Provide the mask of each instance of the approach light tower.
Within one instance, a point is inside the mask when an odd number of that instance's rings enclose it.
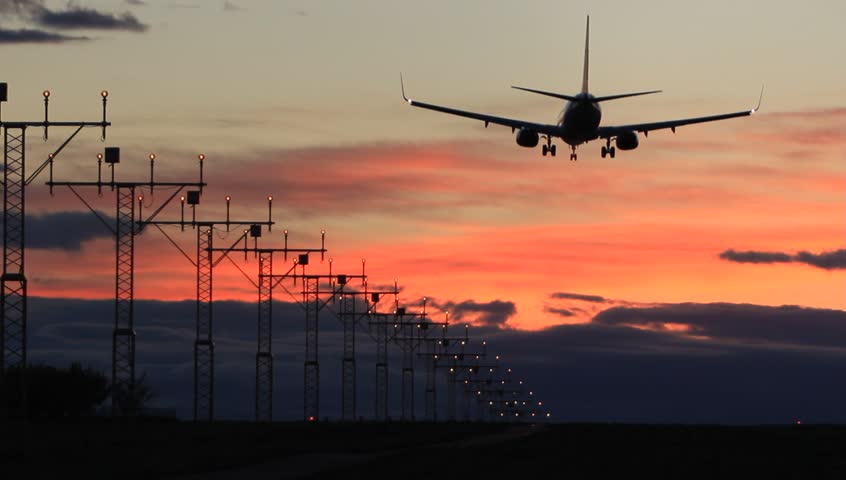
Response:
[[[308,253],[320,253],[322,259],[327,251],[325,245],[325,230],[321,231],[321,248],[292,248],[288,246],[288,230],[284,230],[284,247],[260,248],[257,241],[251,246],[245,241],[242,248],[219,249],[210,247],[209,251],[224,251],[223,257],[231,261],[244,275],[247,279],[258,291],[257,346],[256,363],[255,417],[257,422],[269,422],[273,420],[273,368],[272,339],[272,316],[273,288],[281,283],[289,275],[294,274],[299,261],[307,263]],[[244,252],[245,260],[248,253],[253,253],[258,259],[258,281],[254,282],[226,253]],[[286,262],[289,254],[297,254],[299,260],[294,262],[288,271],[282,275],[274,274],[273,263],[274,254],[281,254]],[[272,205],[273,196],[268,196],[268,208]]]
[[[210,220],[196,220],[196,207],[199,202],[199,192],[188,192],[188,197],[180,195],[181,215],[179,220],[164,220],[152,219],[138,223],[141,228],[151,225],[157,228],[183,255],[196,269],[196,304],[194,354],[194,421],[214,421],[214,375],[213,302],[213,269],[226,258],[234,251],[247,251],[249,238],[253,238],[254,249],[258,247],[258,240],[262,234],[262,226],[267,227],[268,233],[272,227],[272,196],[267,196],[268,220],[257,219],[247,220],[230,218],[231,196],[226,196],[226,219]],[[163,226],[179,226],[183,232],[186,226],[196,229],[196,258],[193,259],[181,249],[176,241],[161,228]],[[216,248],[213,243],[215,232],[219,226],[224,227],[228,233],[232,227],[245,227],[242,234],[228,247]],[[185,220],[185,210],[186,200],[191,209],[191,220]],[[215,258],[215,251],[220,254]],[[243,248],[239,247],[243,242]]]
[[[47,183],[52,193],[53,187],[65,186],[112,232],[116,245],[115,294],[115,322],[113,331],[112,366],[112,415],[134,415],[136,333],[134,327],[134,292],[135,238],[145,223],[150,223],[174,199],[185,189],[193,187],[199,189],[188,192],[189,198],[194,197],[199,202],[200,193],[205,185],[203,181],[203,155],[199,155],[200,167],[199,182],[163,182],[154,178],[155,154],[150,154],[150,179],[146,181],[124,182],[115,180],[115,167],[120,161],[120,149],[116,147],[106,147],[104,154],[98,154],[98,181],[79,181],[53,182],[53,156],[48,159],[50,179]],[[116,220],[114,225],[110,225],[75,188],[96,187],[98,194],[105,188],[116,191]],[[151,198],[156,188],[166,189],[171,193],[144,219],[143,212],[144,197],[141,191],[148,187]],[[104,161],[111,169],[111,179],[103,182],[101,169]]]
[[[112,124],[106,120],[107,91],[102,90],[102,119],[98,121],[49,121],[49,108],[50,91],[46,89],[43,93],[44,109],[44,119],[37,121],[7,121],[0,118],[4,139],[4,158],[3,181],[4,199],[3,222],[3,272],[0,281],[2,285],[2,320],[0,324],[0,374],[8,368],[25,366],[27,361],[27,280],[25,272],[25,189],[58,155],[84,127],[101,127],[101,140],[105,139],[107,127]],[[70,127],[75,129],[61,145],[27,178],[25,168],[26,146],[25,135],[28,127],[43,127],[43,140],[48,140],[49,127]],[[0,82],[0,109],[8,99],[8,85]]]

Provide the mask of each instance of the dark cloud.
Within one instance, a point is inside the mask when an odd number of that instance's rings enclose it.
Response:
[[[0,4],[0,13],[16,16],[27,22],[31,22],[38,26],[63,30],[76,29],[99,30],[115,30],[135,32],[145,32],[149,27],[128,11],[120,14],[105,13],[95,9],[79,6],[69,2],[64,10],[55,10],[46,6],[44,0],[2,0]],[[138,6],[136,2],[128,2]]]
[[[771,307],[725,304],[683,304],[637,309],[614,309],[588,324],[563,325],[532,332],[486,326],[470,329],[471,342],[488,339],[489,355],[499,354],[503,365],[513,369],[513,379],[525,381],[559,421],[678,423],[790,423],[799,418],[805,423],[844,423],[846,414],[842,407],[846,392],[846,383],[835,381],[846,374],[846,331],[838,325],[846,323],[846,312],[795,307]],[[184,419],[192,415],[194,301],[166,302],[135,300],[137,371],[145,371],[158,394],[157,406],[175,408]],[[30,361],[66,365],[75,359],[110,372],[114,300],[52,299],[29,297]],[[223,419],[252,419],[255,366],[256,304],[251,302],[214,302],[216,417]],[[302,415],[304,334],[302,309],[294,303],[274,302],[274,414],[277,419],[298,419]],[[321,414],[338,419],[340,410],[341,347],[338,322],[327,313],[321,312],[320,330]],[[356,346],[360,414],[369,419],[373,407],[375,345],[362,326]],[[396,417],[400,409],[400,349],[392,343],[389,347],[389,415]],[[651,322],[705,325],[709,337],[645,328]],[[445,376],[439,374],[436,386],[440,413],[446,406]],[[416,382],[424,382],[423,366],[417,364]],[[422,416],[422,398],[416,406]],[[460,302],[470,308],[476,302]]]
[[[568,309],[552,307],[546,306],[543,311],[551,313],[564,317],[571,317],[576,316],[574,312]]]
[[[846,249],[827,251],[816,254],[806,251],[801,251],[794,255],[781,252],[751,251],[738,251],[730,249],[719,254],[719,258],[729,261],[740,263],[792,263],[790,262],[802,263],[827,270],[838,269],[846,269]]]
[[[25,219],[25,236],[26,246],[31,248],[58,249],[77,251],[81,249],[84,242],[99,238],[108,238],[112,236],[111,231],[90,212],[67,211],[63,212],[29,215]],[[115,219],[107,214],[99,212],[102,218],[111,225],[115,225]]]
[[[60,43],[82,41],[89,40],[89,37],[71,36],[35,29],[23,29],[13,30],[0,28],[0,44],[46,43]]]
[[[846,373],[846,349],[800,350],[772,345],[743,345],[688,338],[667,331],[652,331],[622,326],[593,323],[578,325],[563,325],[536,332],[503,330],[490,339],[490,343],[514,369],[514,376],[533,386],[549,407],[557,421],[574,422],[691,423],[727,424],[790,424],[799,418],[805,423],[843,423],[846,415],[841,406],[846,394],[846,385],[834,380]]]
[[[805,263],[820,268],[828,270],[835,269],[846,269],[846,249],[841,249],[839,250],[823,252],[819,254],[815,254],[805,251],[798,252],[795,257],[795,261]]]
[[[720,259],[741,263],[786,263],[792,261],[791,256],[785,253],[781,252],[751,251],[738,251],[730,249],[719,254]]]
[[[780,344],[806,348],[822,347],[829,348],[840,348],[846,344],[846,311],[789,306],[774,307],[745,304],[717,303],[705,304],[683,303],[638,307],[615,307],[602,311],[594,317],[593,322],[597,324],[646,328],[658,331],[678,331],[680,335],[705,337],[715,341],[727,341],[754,344]]]
[[[34,19],[42,26],[60,29],[83,29],[106,30],[117,30],[135,32],[144,32],[150,27],[140,22],[134,15],[129,12],[118,14],[103,13],[93,9],[81,7],[72,7],[62,11],[56,11],[45,9]]]
[[[473,300],[466,300],[458,303],[452,302],[441,303],[435,300],[431,302],[434,307],[449,311],[450,320],[457,321],[462,321],[479,326],[498,327],[503,327],[511,316],[516,315],[516,306],[514,302],[508,301],[495,300],[490,302],[477,302]]]
[[[606,299],[604,297],[595,295],[588,295],[575,293],[561,292],[554,293],[550,294],[550,298],[556,299],[560,299],[579,300],[588,302],[601,303],[606,302]]]

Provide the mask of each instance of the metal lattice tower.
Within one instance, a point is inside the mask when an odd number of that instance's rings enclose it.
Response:
[[[248,247],[245,242],[243,249],[237,249],[243,251],[245,255],[249,252],[255,254],[258,259],[258,281],[254,282],[247,277],[258,290],[258,305],[257,332],[255,410],[257,422],[269,422],[273,420],[273,366],[274,358],[272,352],[273,290],[286,279],[298,278],[295,272],[300,260],[295,261],[289,270],[282,274],[274,274],[273,258],[275,253],[282,253],[286,261],[289,253],[298,253],[303,264],[307,264],[308,254],[314,252],[321,253],[321,260],[326,253],[325,242],[325,231],[321,232],[321,248],[288,248],[288,231],[285,229],[285,246],[281,248],[259,248],[257,243],[252,247]],[[252,224],[250,236],[256,237],[257,224]],[[214,249],[212,250],[228,253],[236,249]],[[267,199],[272,202],[272,196]]]
[[[355,306],[355,296],[351,294],[345,296],[342,292],[341,303],[341,317],[343,324],[343,346],[342,369],[342,420],[350,421],[355,420],[356,414],[356,374],[355,351],[355,331],[357,322]]]
[[[388,395],[388,360],[387,356],[388,344],[388,324],[383,318],[382,321],[375,322],[377,351],[376,356],[376,367],[375,371],[376,375],[375,414],[376,421],[387,421]]]
[[[112,413],[133,414],[136,412],[118,412],[120,402],[118,395],[125,395],[129,398],[134,398],[135,384],[135,356],[134,299],[133,292],[134,280],[135,194],[135,186],[117,187],[116,230],[116,268],[115,323],[113,331],[112,370],[112,389],[117,395],[112,396]]]
[[[213,264],[212,260],[213,226],[204,225],[197,228],[197,290],[196,313],[196,335],[194,345],[194,421],[203,420],[212,421],[214,417],[214,344],[212,334],[212,276]]]
[[[256,366],[256,422],[267,422],[272,421],[273,395],[273,366],[272,343],[272,286],[273,264],[273,252],[261,251],[259,255],[258,304],[258,320]]]
[[[414,420],[414,351],[410,348],[403,348],[402,355],[402,382],[401,399],[402,409],[401,418],[406,421]]]
[[[43,139],[47,140],[49,127],[75,127],[75,131],[55,150],[48,157],[51,162],[84,127],[102,127],[102,138],[105,139],[106,128],[112,124],[106,121],[106,107],[108,92],[102,90],[103,114],[101,122],[55,122],[48,119],[49,90],[43,93],[44,107],[44,121],[19,121],[11,122],[0,120],[4,138],[3,194],[4,199],[3,224],[3,271],[0,277],[0,314],[0,375],[9,368],[25,367],[27,363],[27,280],[25,272],[25,189],[46,167],[47,161],[41,164],[30,176],[26,178],[26,127],[43,127]],[[8,100],[8,85],[0,82],[0,104]],[[21,377],[23,394],[26,395],[26,376],[23,370]],[[0,388],[6,388],[2,383],[3,375],[0,376]]]
[[[6,126],[4,130],[4,152],[5,158],[4,181],[4,233],[4,269],[2,275],[2,322],[0,326],[0,374],[8,368],[25,366],[27,358],[27,280],[24,273],[24,237],[25,193],[25,126],[13,127]]]
[[[447,417],[448,421],[452,422],[456,421],[456,392],[457,372],[454,367],[449,367],[447,374],[447,385],[448,389],[447,398]]]
[[[437,421],[436,406],[436,366],[437,358],[435,341],[425,341],[425,376],[424,417],[426,421]]]
[[[180,221],[151,219],[137,222],[143,227],[153,224],[187,258],[196,269],[196,298],[194,356],[194,421],[214,421],[214,408],[215,346],[213,334],[213,269],[224,259],[230,259],[229,254],[235,250],[243,250],[246,256],[248,238],[253,237],[256,245],[248,249],[258,252],[258,239],[261,235],[262,226],[271,227],[274,222],[270,219],[272,196],[268,196],[268,220],[253,221],[233,220],[229,216],[231,196],[226,197],[226,219],[214,221],[196,219],[196,207],[200,201],[200,191],[189,192],[187,201],[192,210],[192,218],[185,221],[185,195],[180,198],[182,209]],[[166,225],[179,226],[183,231],[186,225],[196,229],[196,259],[192,259],[161,227]],[[228,247],[216,248],[213,241],[216,225],[225,225],[228,231],[233,226],[248,226],[235,242]],[[204,155],[200,155],[201,172]],[[222,252],[216,259],[215,252]],[[237,246],[243,243],[243,249]]]
[[[306,339],[304,370],[304,420],[309,421],[317,421],[319,417],[319,373],[318,350],[318,329],[320,303],[319,294],[319,277],[305,277],[304,282],[303,302],[305,307]]]
[[[49,158],[50,174],[49,187],[64,186],[71,190],[94,215],[110,230],[114,237],[116,254],[115,265],[115,321],[112,338],[112,415],[134,415],[137,407],[135,370],[136,334],[134,327],[134,274],[135,260],[134,255],[135,237],[146,224],[151,224],[154,218],[186,187],[203,187],[202,176],[202,155],[200,182],[160,182],[153,179],[154,154],[150,154],[151,176],[148,182],[119,182],[114,179],[115,167],[120,161],[120,150],[116,147],[107,147],[104,155],[98,155],[98,178],[96,182],[75,181],[71,182],[53,182],[53,157]],[[76,187],[94,187],[100,193],[104,187],[116,191],[116,219],[113,227],[77,192]],[[170,196],[143,221],[142,215],[143,196],[138,194],[143,187],[148,187],[152,193],[155,187],[175,187]],[[103,181],[100,172],[103,157],[113,173],[110,181]]]

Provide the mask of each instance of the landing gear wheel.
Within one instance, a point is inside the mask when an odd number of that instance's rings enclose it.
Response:
[[[608,150],[608,152],[609,154],[612,159],[615,157],[615,153],[616,149],[615,147],[610,147]]]
[[[551,145],[549,148],[549,151],[552,157],[556,156],[556,147],[555,145]]]
[[[607,154],[609,153],[607,148],[606,146],[602,146],[601,151],[601,158],[606,158]]]
[[[575,153],[571,153],[570,158],[571,161],[576,161],[577,159],[577,157]]]
[[[546,145],[542,145],[542,156],[546,156],[549,150],[548,146]]]

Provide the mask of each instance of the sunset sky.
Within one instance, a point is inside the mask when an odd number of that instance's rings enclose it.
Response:
[[[105,144],[94,129],[81,134],[56,162],[55,180],[96,180],[96,155],[105,146],[121,146],[120,180],[147,180],[149,152],[157,153],[156,179],[195,181],[198,152],[206,154],[206,188],[198,217],[222,218],[225,195],[232,195],[232,218],[265,219],[265,196],[273,194],[274,229],[261,245],[281,247],[281,231],[289,229],[291,246],[317,246],[323,228],[336,271],[358,272],[365,257],[372,284],[388,284],[398,277],[406,303],[425,296],[480,326],[534,331],[565,324],[588,324],[605,308],[718,303],[846,310],[846,63],[842,62],[846,2],[668,2],[332,1],[177,1],[0,1],[0,45],[10,100],[2,105],[3,120],[40,119],[42,90],[49,89],[52,120],[99,120],[99,91],[108,89],[110,127]],[[636,150],[602,160],[598,141],[580,147],[578,163],[517,146],[509,129],[408,107],[400,97],[399,72],[403,72],[407,94],[422,101],[551,124],[563,105],[558,100],[511,90],[510,84],[574,94],[580,88],[585,16],[591,15],[591,90],[596,96],[663,88],[662,94],[603,103],[603,125],[680,118],[750,109],[765,84],[762,110],[751,117],[651,133]],[[50,197],[43,174],[28,191],[30,296],[93,300],[114,298],[114,241],[83,212],[86,208],[65,189]],[[136,242],[136,298],[151,300],[186,300],[195,296],[195,269],[156,231],[147,231]],[[230,263],[215,270],[215,299],[254,301],[257,292]],[[109,21],[83,27],[50,22],[41,9],[97,11]],[[45,143],[33,128],[28,131],[30,172],[70,133],[56,128]],[[100,210],[114,216],[114,196],[89,191],[87,198]],[[693,328],[686,320],[623,324],[638,328]],[[194,232],[169,231],[187,249],[194,249]],[[257,272],[255,260],[233,257],[249,273]],[[236,233],[219,232],[218,245],[230,244]],[[159,218],[178,219],[178,208],[168,208]],[[145,212],[166,196],[156,191]]]

